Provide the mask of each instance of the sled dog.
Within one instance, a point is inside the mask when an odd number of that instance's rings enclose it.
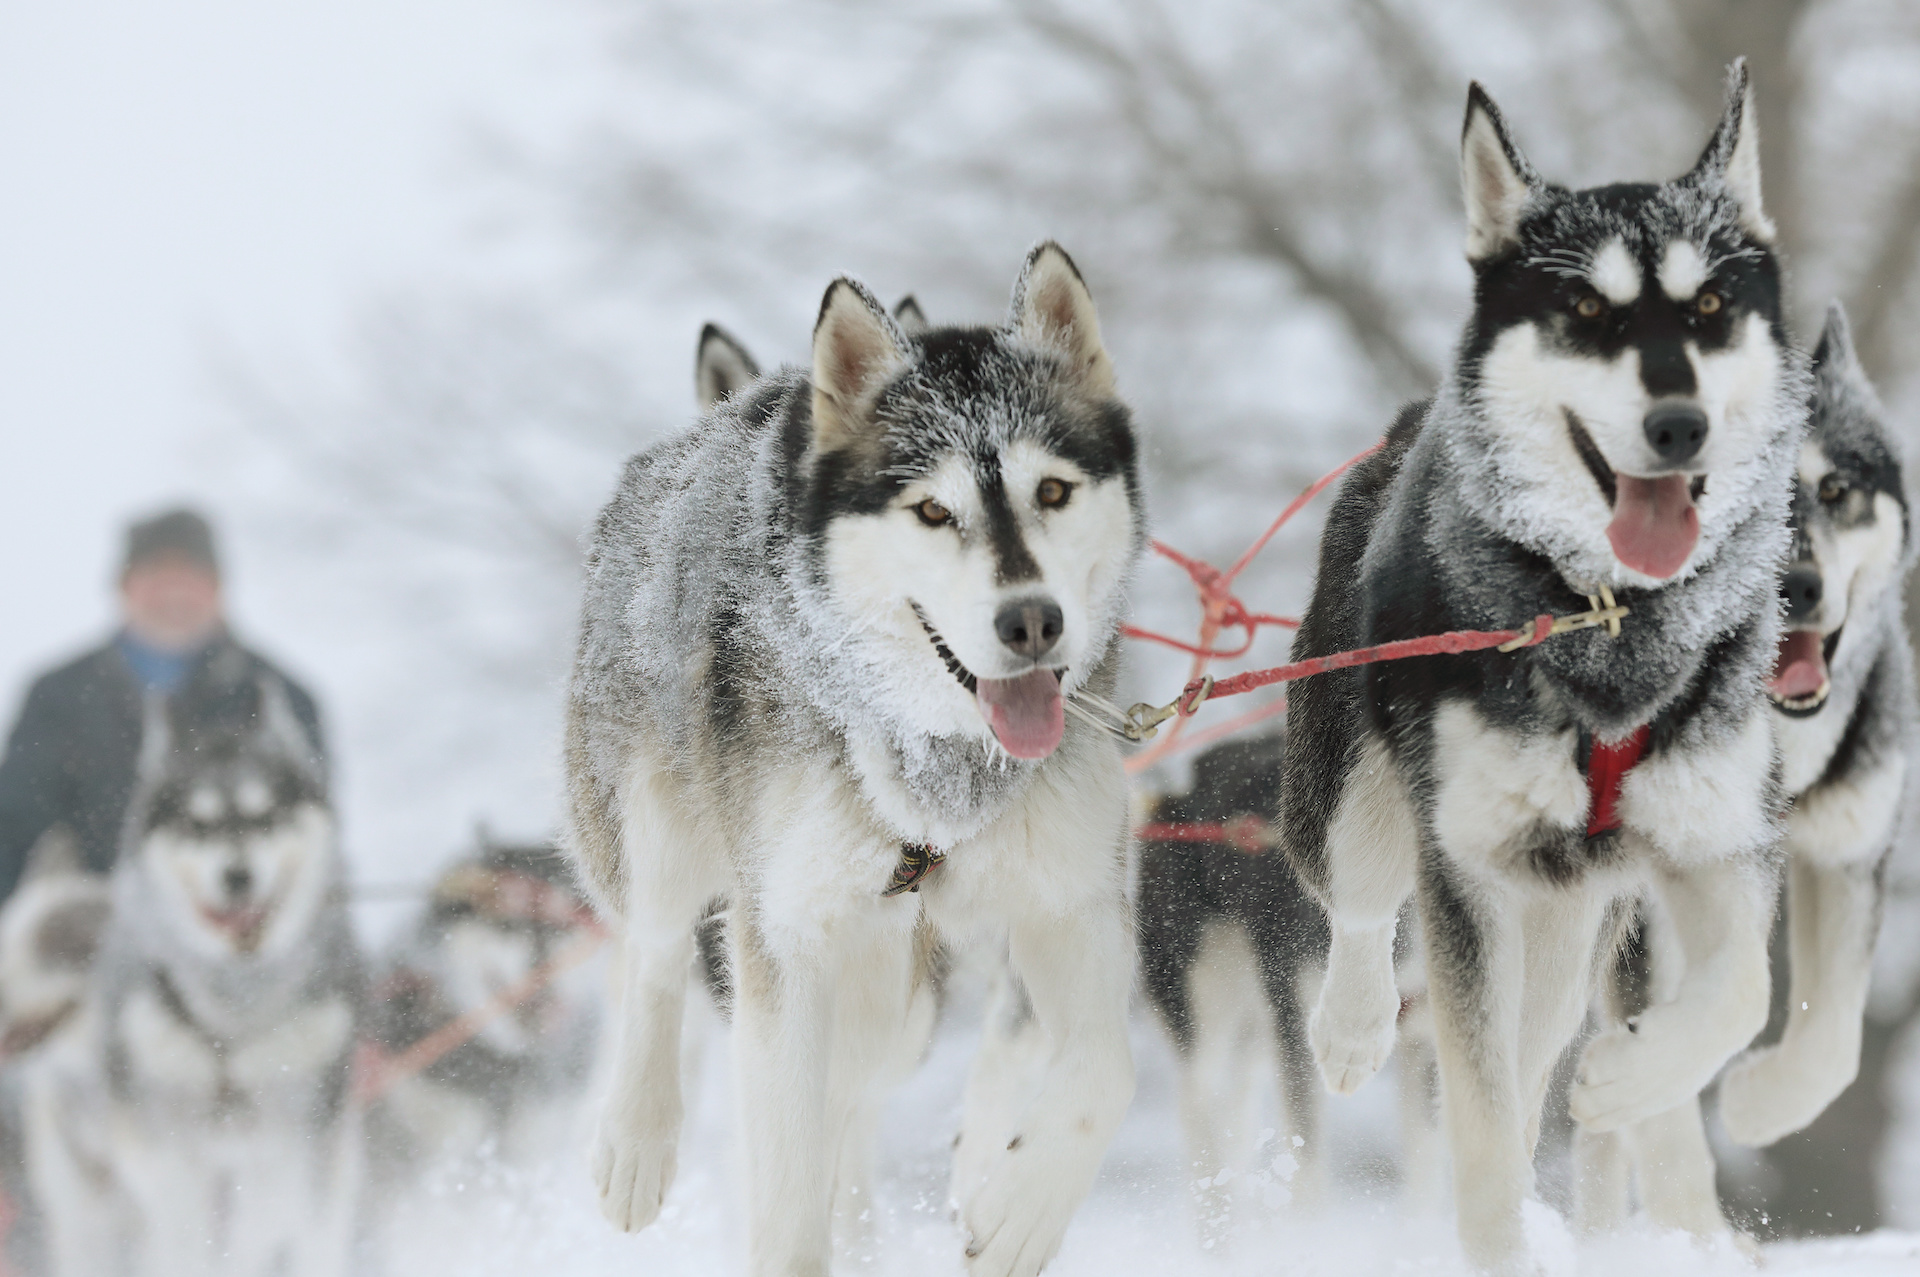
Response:
[[[585,877],[625,940],[618,1062],[592,1160],[603,1208],[615,1225],[636,1230],[655,1219],[673,1176],[681,1115],[678,1037],[697,924],[717,897],[727,901],[750,1268],[757,1274],[824,1274],[840,1138],[909,1011],[922,913],[943,934],[1000,933],[1054,1050],[1042,1086],[960,1210],[974,1274],[1034,1274],[1052,1257],[1132,1093],[1125,1015],[1133,948],[1124,882],[1128,804],[1116,741],[1065,717],[1063,699],[1084,688],[1110,697],[1124,590],[1143,540],[1133,436],[1084,282],[1062,249],[1045,243],[1027,258],[1005,326],[906,331],[858,284],[843,278],[828,287],[814,332],[811,370],[781,370],[721,403],[689,431],[632,459],[593,533],[566,735],[572,841]]]
[[[1257,1178],[1240,1175],[1254,1153],[1260,1073],[1272,1070],[1283,1105],[1275,1162],[1293,1161],[1290,1173],[1279,1175],[1291,1201],[1310,1206],[1320,1190],[1319,1082],[1308,1039],[1304,987],[1322,975],[1329,943],[1325,914],[1299,881],[1277,842],[1285,744],[1283,731],[1226,742],[1195,756],[1189,790],[1155,799],[1141,834],[1136,900],[1144,989],[1179,1056],[1181,1118],[1203,1237],[1219,1240],[1231,1229],[1238,1190],[1258,1187]],[[1418,963],[1399,963],[1402,1171],[1416,1202],[1438,1193],[1432,1096],[1431,1036]]]
[[[379,1115],[407,1160],[491,1153],[522,1163],[564,1148],[593,1061],[600,1016],[599,971],[587,964],[557,970],[596,923],[585,899],[575,888],[567,861],[553,846],[497,844],[483,835],[480,848],[441,874],[417,923],[386,964],[372,990],[368,1036],[391,1059],[466,1016],[484,1015],[497,998],[538,980],[537,987],[505,1012],[488,1017],[476,1034],[412,1076],[399,1080],[383,1098]]]
[[[1898,445],[1855,355],[1845,312],[1834,304],[1812,357],[1814,380],[1807,437],[1800,450],[1792,508],[1792,547],[1780,585],[1785,621],[1767,688],[1791,807],[1785,821],[1787,927],[1790,986],[1783,1037],[1736,1059],[1720,1082],[1720,1111],[1727,1133],[1738,1143],[1764,1146],[1808,1125],[1855,1079],[1871,963],[1885,891],[1885,867],[1902,801],[1919,708],[1915,700],[1901,589],[1912,556],[1908,504]],[[1698,1145],[1672,1149],[1657,1127],[1582,1141],[1582,1225],[1590,1230],[1615,1225],[1626,1212],[1628,1152],[1647,1212],[1657,1222],[1708,1234],[1723,1230],[1711,1160]],[[1672,925],[1657,899],[1648,901],[1637,969],[1628,968],[1616,1003],[1679,977],[1681,964],[1667,939]],[[1698,1115],[1687,1105],[1680,1117],[1697,1125]]]
[[[1783,337],[1773,229],[1761,205],[1757,138],[1744,64],[1734,64],[1723,118],[1695,168],[1675,181],[1570,191],[1538,176],[1481,87],[1471,88],[1463,135],[1463,175],[1475,302],[1451,372],[1432,400],[1403,410],[1382,449],[1349,474],[1323,536],[1315,593],[1294,645],[1295,659],[1451,630],[1523,629],[1538,615],[1596,611],[1610,597],[1629,610],[1616,633],[1604,624],[1513,651],[1424,656],[1306,679],[1291,694],[1282,844],[1330,915],[1329,971],[1309,1031],[1327,1085],[1349,1093],[1380,1068],[1395,1039],[1393,936],[1402,900],[1418,896],[1461,1241],[1471,1263],[1506,1272],[1529,1264],[1520,1218],[1551,1068],[1576,1033],[1635,896],[1650,882],[1670,904],[1688,972],[1669,998],[1586,1047],[1569,1106],[1588,1130],[1610,1131],[1686,1103],[1761,1028],[1768,1010],[1767,936],[1775,891],[1783,798],[1763,682],[1774,663],[1789,487],[1805,415],[1806,363]]]
[[[361,1160],[359,1123],[347,1100],[361,986],[322,767],[278,680],[250,674],[197,704],[174,703],[148,716],[140,772],[92,987],[73,1029],[58,1034],[28,1075],[25,1108],[29,1179],[47,1218],[51,1270],[63,1277],[125,1272],[144,1277],[197,1273],[331,1277],[349,1270]]]

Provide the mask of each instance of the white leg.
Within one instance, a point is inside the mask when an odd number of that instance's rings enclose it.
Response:
[[[1531,1271],[1521,1221],[1521,1204],[1532,1188],[1531,1151],[1527,1144],[1528,1119],[1519,1078],[1522,991],[1525,977],[1519,904],[1504,895],[1463,886],[1443,869],[1426,868],[1421,875],[1420,900],[1441,1087],[1443,1117],[1453,1155],[1453,1180],[1460,1240],[1469,1262],[1478,1269],[1505,1274]]]
[[[1868,993],[1879,888],[1872,864],[1821,868],[1795,856],[1789,867],[1787,906],[1791,972],[1789,1011],[1784,1033],[1778,1044],[1757,1050],[1735,1062],[1721,1083],[1720,1112],[1729,1135],[1738,1143],[1762,1147],[1810,1124],[1854,1079],[1858,1072],[1864,1012]]]
[[[736,911],[733,922],[735,994],[734,1064],[746,1183],[750,1273],[755,1277],[828,1277],[830,1248],[829,1229],[837,1132],[830,1132],[829,1095],[834,1012],[832,982],[836,974],[823,953],[771,955],[757,928]]]
[[[1625,1132],[1595,1132],[1583,1127],[1576,1127],[1573,1142],[1573,1159],[1575,1202],[1575,1228],[1581,1235],[1594,1236],[1614,1231],[1626,1224],[1630,1211],[1630,1167],[1628,1138]]]
[[[595,1137],[590,1163],[603,1214],[618,1228],[635,1232],[654,1221],[675,1176],[682,1116],[681,1034],[694,949],[694,927],[722,885],[713,859],[681,816],[677,789],[667,775],[642,773],[630,783],[623,807],[622,854],[627,876],[627,891],[621,929],[620,1006],[614,1027],[618,1040],[611,1084]]]
[[[1127,1000],[1133,971],[1132,930],[1124,901],[1116,894],[1072,913],[1016,918],[1011,931],[1010,960],[1025,986],[1051,1054],[1040,1092],[1021,1114],[1005,1147],[993,1153],[985,1182],[963,1209],[972,1277],[1032,1277],[1056,1254],[1071,1217],[1086,1194],[1113,1133],[1133,1096],[1134,1075],[1127,1035]]]
[[[1400,1000],[1393,969],[1393,944],[1397,914],[1413,889],[1419,829],[1399,771],[1384,743],[1370,736],[1361,746],[1359,762],[1348,776],[1338,809],[1328,826],[1326,854],[1330,873],[1328,911],[1332,937],[1325,984],[1310,1021],[1309,1034],[1325,1083],[1335,1093],[1350,1094],[1382,1068],[1394,1045]]]
[[[1634,1146],[1640,1200],[1648,1218],[1661,1227],[1683,1230],[1704,1238],[1720,1237],[1731,1231],[1721,1211],[1715,1184],[1716,1167],[1706,1136],[1698,1102],[1692,1099],[1667,1112],[1636,1123],[1626,1135]]]
[[[1422,1213],[1438,1212],[1444,1197],[1446,1151],[1439,1128],[1436,1100],[1437,1062],[1427,993],[1420,992],[1416,1006],[1402,1020],[1398,1044],[1399,1060],[1399,1100],[1402,1174],[1405,1196],[1413,1208]]]
[[[829,1079],[829,1111],[840,1131],[834,1167],[833,1226],[840,1254],[853,1258],[869,1258],[876,1220],[872,1195],[873,1156],[881,1109],[889,1092],[913,1072],[924,1054],[933,1026],[936,1003],[931,986],[918,979],[916,948],[907,937],[877,929],[866,943],[840,957],[834,1000],[836,1016]]]
[[[1733,862],[1717,862],[1686,870],[1663,867],[1656,885],[1670,919],[1682,966],[1675,997],[1648,1008],[1625,1027],[1604,1032],[1588,1046],[1568,1102],[1574,1119],[1598,1132],[1617,1130],[1691,1101],[1733,1053],[1746,1045],[1765,1024],[1770,993],[1768,951],[1774,892],[1757,867]]]
[[[1201,1238],[1209,1248],[1225,1240],[1232,1222],[1233,1196],[1226,1171],[1245,1169],[1251,1142],[1251,1094],[1266,1035],[1261,1022],[1267,1016],[1253,954],[1244,930],[1236,924],[1216,920],[1208,925],[1186,976],[1192,1039],[1178,1050],[1180,1112],[1187,1153],[1187,1167]]]
[[[1025,988],[1003,955],[994,972],[987,997],[980,1048],[971,1067],[963,1101],[962,1128],[956,1137],[949,1195],[961,1219],[1016,1129],[1021,1115],[1038,1092],[1047,1060],[1046,1034],[1036,1020]]]
[[[1613,949],[1609,902],[1596,893],[1576,891],[1528,900],[1523,913],[1524,980],[1518,1061],[1522,1097],[1527,1105],[1527,1147],[1530,1160],[1536,1149],[1544,1104],[1556,1065],[1584,1023],[1604,961],[1611,959]]]

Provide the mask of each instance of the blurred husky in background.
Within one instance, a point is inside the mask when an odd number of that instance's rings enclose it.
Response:
[[[443,872],[419,921],[386,962],[370,995],[368,1038],[390,1062],[457,1023],[478,1022],[477,1031],[421,1068],[395,1081],[373,1113],[379,1141],[406,1162],[487,1154],[523,1164],[569,1147],[571,1130],[592,1067],[601,1017],[603,971],[597,966],[571,962],[574,947],[599,928],[562,855],[551,846],[497,844],[483,835],[479,849]],[[500,1000],[517,996],[512,1006],[495,1012]]]
[[[152,713],[143,736],[141,768],[92,989],[71,1023],[40,1052],[26,1078],[25,1121],[29,1182],[47,1218],[50,1265],[57,1277],[231,1275],[235,1277],[334,1277],[347,1271],[353,1246],[362,1157],[359,1121],[347,1099],[362,989],[361,967],[346,915],[341,866],[322,766],[279,681],[242,670],[229,680],[214,670],[206,688]]]
[[[1626,619],[1522,648],[1382,663],[1306,679],[1291,691],[1282,845],[1330,914],[1329,973],[1309,1030],[1327,1084],[1349,1093],[1380,1068],[1394,1043],[1400,1000],[1392,963],[1397,916],[1409,892],[1418,895],[1461,1242],[1475,1266],[1507,1273],[1531,1269],[1521,1222],[1547,1089],[1642,890],[1657,888],[1687,959],[1685,975],[1632,1022],[1607,1029],[1585,1047],[1568,1107],[1587,1131],[1605,1133],[1661,1116],[1669,1145],[1707,1155],[1693,1097],[1764,1025],[1783,795],[1764,683],[1776,660],[1778,575],[1808,390],[1804,358],[1785,340],[1773,227],[1761,205],[1757,131],[1743,63],[1733,67],[1723,119],[1694,169],[1675,181],[1569,191],[1538,176],[1479,85],[1470,91],[1461,152],[1475,301],[1453,371],[1432,401],[1403,411],[1382,451],[1354,466],[1327,521],[1313,600],[1296,639],[1294,659],[1451,630],[1521,630],[1534,619],[1626,606]]]
[[[1029,256],[1005,327],[906,330],[860,286],[844,278],[828,288],[815,330],[811,373],[787,369],[724,401],[693,430],[632,459],[593,536],[566,738],[573,846],[601,906],[620,917],[625,969],[619,1060],[592,1162],[605,1214],[624,1229],[652,1222],[673,1179],[681,1118],[679,1033],[697,923],[726,899],[750,1269],[763,1275],[827,1271],[837,1153],[878,1067],[901,1037],[920,977],[923,915],[944,935],[1008,934],[1012,964],[1054,1049],[1044,1078],[977,1185],[961,1186],[971,1270],[982,1277],[1036,1273],[1054,1254],[1133,1092],[1125,1018],[1133,955],[1125,888],[1128,800],[1114,738],[1064,715],[1065,698],[1084,688],[1112,696],[1117,625],[1143,536],[1132,425],[1117,397],[1090,296],[1066,253],[1048,243]]]
[[[1329,943],[1325,914],[1298,880],[1278,843],[1285,746],[1284,730],[1225,742],[1195,756],[1189,789],[1152,800],[1140,837],[1136,906],[1145,992],[1175,1046],[1180,1068],[1180,1112],[1202,1236],[1224,1241],[1246,1196],[1256,1191],[1308,1207],[1317,1202],[1324,1175],[1319,1129],[1321,1087],[1308,1039],[1304,986],[1322,975]],[[1430,1025],[1416,954],[1400,965],[1401,1167],[1413,1201],[1429,1205],[1439,1192]],[[1256,1166],[1263,1077],[1277,1081],[1282,1110],[1272,1166]]]
[[[1720,1114],[1728,1135],[1742,1145],[1765,1146],[1809,1125],[1853,1080],[1858,1070],[1873,951],[1884,902],[1886,866],[1902,804],[1919,712],[1901,590],[1913,555],[1909,508],[1898,443],[1855,355],[1844,311],[1835,303],[1815,351],[1808,435],[1800,450],[1792,510],[1792,548],[1780,585],[1786,617],[1767,687],[1791,806],[1786,818],[1787,870],[1785,900],[1789,990],[1782,1036],[1735,1060],[1720,1082]],[[1583,1225],[1596,1229],[1615,1225],[1626,1215],[1630,1163],[1650,1216],[1703,1231],[1723,1229],[1710,1157],[1674,1157],[1665,1144],[1636,1130],[1591,1140],[1581,1181]],[[1681,979],[1686,965],[1657,897],[1644,911],[1643,934],[1616,978],[1620,1016],[1638,1014],[1640,1001]],[[1663,1197],[1686,1203],[1681,1218]]]

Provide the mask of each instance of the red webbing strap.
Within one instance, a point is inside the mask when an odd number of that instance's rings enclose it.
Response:
[[[1249,671],[1214,682],[1205,700],[1245,693],[1271,684],[1287,682],[1338,669],[1431,654],[1450,654],[1485,650],[1523,639],[1523,646],[1533,646],[1545,640],[1552,632],[1554,618],[1548,614],[1537,615],[1530,629],[1490,631],[1452,631],[1330,654],[1263,670]],[[1193,700],[1206,684],[1201,678],[1187,684],[1176,704],[1179,713],[1184,717],[1198,709]]]
[[[1621,741],[1613,743],[1592,742],[1587,771],[1589,798],[1587,837],[1591,838],[1620,829],[1623,823],[1617,812],[1621,786],[1625,776],[1644,757],[1650,736],[1650,726],[1642,725]]]
[[[1226,822],[1152,822],[1136,828],[1136,836],[1142,841],[1157,841],[1220,844],[1230,846],[1244,854],[1257,855],[1273,846],[1273,835],[1267,824],[1257,816],[1248,815]]]

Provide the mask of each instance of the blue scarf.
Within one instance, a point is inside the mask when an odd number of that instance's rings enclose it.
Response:
[[[178,688],[206,652],[206,645],[186,652],[176,652],[152,646],[123,630],[114,640],[128,666],[147,691],[169,695]]]

